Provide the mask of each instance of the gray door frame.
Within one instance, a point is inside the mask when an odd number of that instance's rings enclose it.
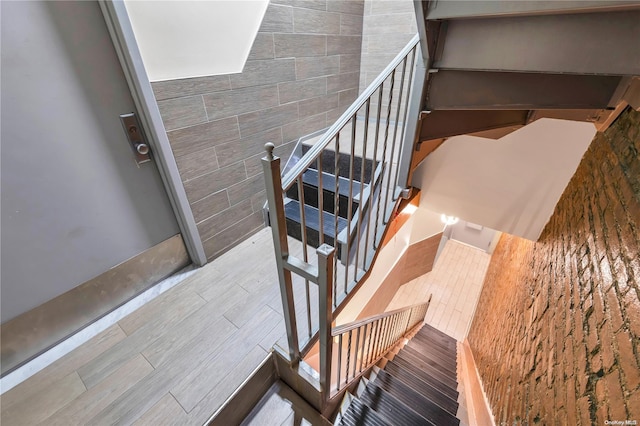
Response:
[[[138,118],[145,132],[153,154],[153,158],[157,166],[173,210],[189,255],[194,263],[200,266],[204,265],[207,261],[203,246],[187,196],[179,174],[177,166],[155,98],[133,31],[123,0],[98,0],[125,76],[138,114]]]

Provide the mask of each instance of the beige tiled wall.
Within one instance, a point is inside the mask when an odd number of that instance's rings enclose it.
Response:
[[[367,86],[386,66],[411,39],[417,31],[413,0],[365,0],[362,37],[362,60],[360,70],[360,91],[364,90]]]
[[[152,83],[164,123],[208,258],[213,259],[262,227],[262,205],[264,201],[264,185],[260,161],[266,141],[276,144],[276,154],[286,160],[299,137],[331,125],[356,97],[359,82],[363,0],[271,0],[246,64],[242,73]]]

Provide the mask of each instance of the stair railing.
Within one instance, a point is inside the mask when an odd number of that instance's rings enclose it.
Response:
[[[356,380],[372,366],[376,364],[400,339],[412,331],[417,326],[423,323],[431,298],[427,302],[373,316],[365,319],[333,328],[331,332],[334,343],[337,339],[336,353],[334,357],[335,365],[335,381],[331,382],[329,398],[347,387]],[[329,368],[333,368],[333,362]]]
[[[387,226],[405,188],[404,184],[398,184],[402,150],[411,152],[414,134],[404,135],[415,76],[416,58],[419,53],[419,39],[417,34],[332,126],[314,144],[307,146],[304,156],[281,178],[280,158],[273,156],[274,144],[265,144],[267,155],[262,160],[265,177],[267,199],[280,285],[283,310],[291,364],[296,365],[319,339],[320,343],[320,373],[322,382],[331,358],[331,326],[336,316],[367,275],[381,246]],[[288,238],[284,203],[289,207],[299,203],[300,242]],[[308,219],[313,213],[317,218],[316,257],[309,256]],[[305,187],[312,178],[317,186],[317,195],[305,201]],[[295,192],[295,203],[285,194]],[[404,143],[402,138],[411,138],[410,143]],[[298,317],[306,317],[306,321],[298,321]]]

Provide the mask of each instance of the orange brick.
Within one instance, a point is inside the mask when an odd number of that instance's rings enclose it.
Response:
[[[603,367],[605,371],[608,371],[612,366],[615,360],[614,358],[613,337],[611,327],[609,326],[609,322],[605,322],[605,323],[601,329],[600,335],[601,349],[600,353],[602,358]]]
[[[638,423],[640,423],[640,389],[632,392],[626,402],[626,406],[629,412],[630,420],[638,420]]]
[[[636,291],[632,289],[625,294],[624,299],[624,306],[625,316],[628,324],[632,333],[636,338],[636,339],[640,338],[640,300]]]
[[[580,424],[586,426],[591,425],[590,410],[590,405],[589,398],[586,396],[580,398],[577,402],[579,419],[580,419]]]
[[[627,418],[622,389],[620,381],[620,375],[616,369],[602,379],[606,385],[608,397],[606,402],[608,405],[609,415],[609,419],[614,420],[626,420]]]
[[[611,287],[607,292],[606,296],[608,312],[611,322],[612,330],[615,332],[621,328],[623,324],[623,320],[622,313],[620,307],[620,301],[615,287]]]
[[[620,330],[615,336],[618,349],[618,362],[625,380],[627,389],[636,389],[640,384],[640,370],[634,354],[632,350],[631,338],[629,334],[623,330]]]
[[[622,140],[632,126],[636,140],[640,126],[640,113],[627,109],[606,134],[599,134],[591,144],[557,204],[554,212],[537,243],[504,234],[492,257],[469,339],[476,350],[484,355],[476,360],[497,418],[512,423],[518,414],[528,424],[592,424],[592,409],[600,424],[613,416],[634,415],[640,421],[640,365],[633,351],[640,356],[640,346],[633,346],[629,339],[640,337],[640,256],[640,193],[640,158],[629,148],[639,141]],[[595,383],[589,383],[589,376],[603,375]]]

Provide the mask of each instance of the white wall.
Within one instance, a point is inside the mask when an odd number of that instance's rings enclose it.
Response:
[[[413,178],[413,185],[422,189],[421,206],[436,212],[444,213],[497,230],[533,240],[537,240],[554,209],[557,202],[594,136],[596,131],[591,123],[549,119],[542,119],[498,140],[494,140],[468,136],[452,137],[426,158],[416,171]]]
[[[398,231],[394,237],[382,248],[373,266],[370,274],[366,281],[339,315],[336,319],[336,325],[346,324],[355,320],[373,296],[394,266],[402,256],[409,245],[414,219],[412,215]]]
[[[409,244],[414,244],[444,231],[445,226],[440,219],[441,215],[424,208],[418,208],[413,214],[413,222]]]
[[[125,0],[125,3],[150,81],[156,81],[241,72],[261,23],[269,1],[261,0],[170,1]]]

